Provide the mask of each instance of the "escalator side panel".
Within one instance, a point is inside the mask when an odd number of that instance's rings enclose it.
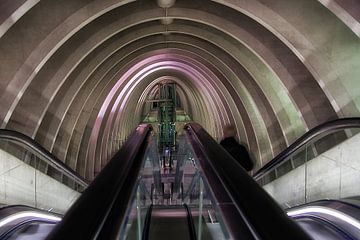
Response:
[[[183,207],[179,208],[169,208],[153,207],[149,232],[149,240],[160,240],[164,239],[166,240],[170,239],[175,240],[191,240],[190,238],[188,226],[187,213]]]
[[[215,240],[225,239],[223,232],[219,223],[207,223],[206,219],[204,217],[201,212],[194,210],[196,211],[191,211],[191,215],[194,221],[194,227],[196,230],[197,238],[196,239]],[[216,230],[219,234],[214,234],[214,233],[210,231],[209,226],[212,227],[216,228]],[[220,234],[221,238],[213,237]],[[201,219],[201,220],[198,219],[202,218]]]
[[[148,137],[152,126],[143,124],[138,126],[119,151],[114,156],[76,202],[72,206],[63,219],[47,237],[48,240],[79,239],[116,239],[126,227],[126,217],[127,211],[132,194],[138,179],[139,172],[143,161],[143,157],[148,143]]]
[[[296,219],[296,222],[308,233],[309,233],[314,240],[347,240],[354,239],[339,231],[338,231],[329,225],[323,223],[312,218],[299,218],[301,219]]]
[[[42,240],[46,238],[48,234],[52,231],[55,226],[55,224],[43,223],[28,223],[21,226],[15,231],[7,237],[1,238],[4,240],[20,240],[31,239]]]

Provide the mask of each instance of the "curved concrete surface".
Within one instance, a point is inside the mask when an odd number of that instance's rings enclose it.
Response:
[[[1,127],[19,131],[32,137],[71,167],[87,178],[94,178],[146,113],[146,99],[153,94],[156,83],[169,78],[179,86],[178,93],[184,108],[193,120],[199,122],[217,140],[221,139],[223,125],[230,123],[236,126],[240,141],[246,143],[259,168],[307,130],[325,121],[342,117],[359,116],[360,106],[360,24],[360,2],[350,0],[304,0],[300,1],[278,0],[267,1],[257,0],[220,0],[178,1],[167,9],[158,6],[156,1],[85,0],[44,1],[30,0],[5,1],[0,2],[0,117]]]

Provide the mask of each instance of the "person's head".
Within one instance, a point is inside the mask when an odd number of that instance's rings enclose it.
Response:
[[[230,125],[227,125],[223,128],[224,138],[231,137],[235,137],[237,132],[236,131],[235,127],[234,126],[229,124]]]

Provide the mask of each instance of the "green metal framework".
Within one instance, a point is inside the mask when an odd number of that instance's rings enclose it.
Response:
[[[159,145],[159,150],[166,148],[174,148],[176,141],[176,131],[175,127],[176,115],[176,87],[175,83],[165,83],[159,85],[159,100],[158,119],[159,123],[158,128],[159,139],[158,137]]]

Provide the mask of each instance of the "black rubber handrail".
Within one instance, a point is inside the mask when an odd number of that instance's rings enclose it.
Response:
[[[57,221],[45,220],[31,219],[29,220],[27,220],[15,225],[11,226],[11,228],[2,234],[0,235],[0,239],[4,240],[8,239],[12,239],[14,234],[22,228],[27,225],[32,224],[48,224],[55,225],[59,222]]]
[[[192,215],[190,210],[187,204],[184,203],[183,205],[187,213],[187,218],[189,233],[190,240],[196,240],[197,238],[197,237],[194,224]]]
[[[359,238],[356,238],[350,234],[345,230],[341,228],[336,224],[335,224],[328,220],[322,217],[314,215],[304,215],[306,216],[291,217],[296,221],[302,220],[305,219],[310,219],[313,221],[318,222],[318,223],[331,229],[332,231],[327,230],[327,231],[319,231],[321,232],[316,234],[319,240],[320,239],[328,239],[329,237],[327,233],[326,235],[326,232],[336,232],[337,234],[336,239],[341,240],[354,240]],[[314,234],[314,230],[312,229],[306,229],[310,234]],[[324,236],[321,237],[321,236],[323,232],[325,232]],[[333,237],[329,239],[335,239],[335,235]]]
[[[63,215],[55,212],[51,212],[33,207],[19,204],[15,204],[17,205],[5,205],[2,207],[0,207],[0,220],[5,218],[11,215],[19,212],[32,211],[43,213],[56,216],[61,218],[62,216]]]
[[[145,151],[148,145],[147,140],[151,130],[151,126],[143,124],[137,127],[122,147],[104,168],[64,216],[63,219],[55,228],[46,239],[51,240],[78,239],[91,240],[89,239],[107,240],[118,239],[120,234],[123,230],[126,219],[128,209],[138,178],[141,167],[143,162]]]
[[[88,182],[76,172],[43,147],[37,142],[33,139],[19,132],[5,129],[0,129],[0,139],[7,140],[13,142],[17,144],[21,144],[28,148],[28,150],[32,151],[34,154],[42,157],[41,159],[48,164],[59,171],[59,172],[64,174],[75,181],[78,184],[85,188],[88,186]]]
[[[153,205],[151,204],[148,209],[146,215],[145,219],[144,224],[142,235],[142,240],[148,240],[149,238],[149,234],[151,221],[151,217]]]
[[[299,240],[312,239],[295,223],[294,223],[264,189],[260,187],[252,177],[248,175],[238,162],[234,159],[199,125],[194,123],[190,123],[185,126],[188,138],[197,158],[206,181],[209,185],[217,203],[230,234],[233,239],[286,239]]]
[[[329,121],[311,129],[293,143],[287,148],[279,154],[273,159],[267,163],[254,174],[253,175],[254,179],[258,180],[263,176],[280,165],[299,149],[313,140],[325,134],[329,134],[335,131],[346,129],[356,128],[360,128],[360,117],[354,117],[350,118],[343,118]]]
[[[44,219],[45,218],[34,216],[28,216],[20,218],[19,218],[7,223],[0,228],[0,239],[8,239],[13,233],[15,231],[21,227],[22,225],[27,224],[30,222],[34,223],[38,222],[39,223],[43,223],[56,224],[60,221],[56,220]],[[5,206],[0,208],[0,221],[1,221],[17,214],[33,212],[42,214],[50,216],[57,217],[61,218],[62,215],[51,212],[46,211],[32,207],[27,206],[23,205],[7,205]]]
[[[341,212],[351,217],[359,222],[360,222],[360,206],[357,205],[351,202],[347,202],[347,199],[320,199],[322,200],[317,200],[313,202],[307,203],[289,208],[285,209],[285,211],[289,211],[298,210],[307,207],[314,207],[312,206],[318,207],[322,207],[334,209],[339,212]],[[360,233],[360,229],[358,229],[359,231]]]

